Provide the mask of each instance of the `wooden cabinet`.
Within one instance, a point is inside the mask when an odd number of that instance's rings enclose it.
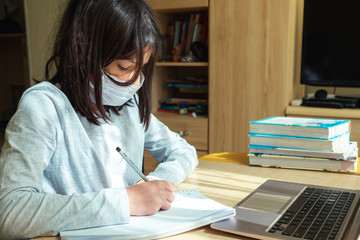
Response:
[[[166,124],[169,128],[178,133],[182,135],[187,141],[189,143],[195,147],[199,151],[207,152],[208,146],[208,119],[205,117],[196,117],[196,118],[189,116],[178,116],[173,114],[159,113],[156,115],[159,120]]]
[[[210,0],[209,7],[209,39],[210,43],[209,76],[209,152],[248,152],[248,122],[254,120],[272,116],[283,116],[286,107],[292,98],[293,93],[295,37],[297,6],[296,1],[282,0]]]

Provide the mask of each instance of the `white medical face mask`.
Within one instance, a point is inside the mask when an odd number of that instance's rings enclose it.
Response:
[[[124,104],[132,98],[141,87],[142,86],[145,79],[143,73],[140,73],[140,82],[139,86],[134,85],[134,84],[126,86],[120,86],[114,83],[110,78],[110,77],[115,81],[121,83],[127,83],[113,76],[108,76],[107,74],[103,73],[102,80],[102,103],[103,105],[114,106],[120,106]],[[94,87],[92,83],[90,83],[90,95],[91,99],[95,104],[95,98]]]

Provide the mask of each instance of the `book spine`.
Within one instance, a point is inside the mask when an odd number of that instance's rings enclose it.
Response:
[[[182,22],[180,21],[175,21],[174,35],[174,39],[173,46],[174,49],[178,47],[178,46],[181,42],[181,38],[182,26]]]
[[[190,14],[189,19],[189,24],[187,36],[185,47],[185,55],[188,55],[190,50],[190,46],[191,42],[193,29],[195,21],[195,14]]]

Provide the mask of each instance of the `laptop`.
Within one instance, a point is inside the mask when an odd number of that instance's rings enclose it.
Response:
[[[241,201],[234,207],[236,210],[236,215],[231,218],[211,224],[211,228],[240,235],[258,239],[332,239],[344,239],[355,240],[360,239],[360,190],[352,190],[294,183],[272,180],[268,180]]]

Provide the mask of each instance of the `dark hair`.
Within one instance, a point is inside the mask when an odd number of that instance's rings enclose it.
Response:
[[[142,70],[145,77],[143,85],[138,92],[139,99],[137,103],[141,122],[148,128],[151,111],[151,88],[152,78],[159,41],[159,29],[151,10],[144,0],[70,0],[66,8],[57,32],[52,56],[46,64],[46,79],[54,84],[58,83],[69,99],[75,110],[87,118],[89,122],[99,125],[99,117],[109,121],[105,108],[102,104],[102,69],[116,59],[127,59],[134,56],[136,60],[135,75],[126,85],[133,84]],[[97,111],[92,105],[89,90],[90,79],[93,79]],[[143,66],[144,52],[147,48],[151,51],[151,55],[147,63]],[[118,113],[123,106],[109,108]],[[54,75],[50,78],[51,67],[56,67]]]

